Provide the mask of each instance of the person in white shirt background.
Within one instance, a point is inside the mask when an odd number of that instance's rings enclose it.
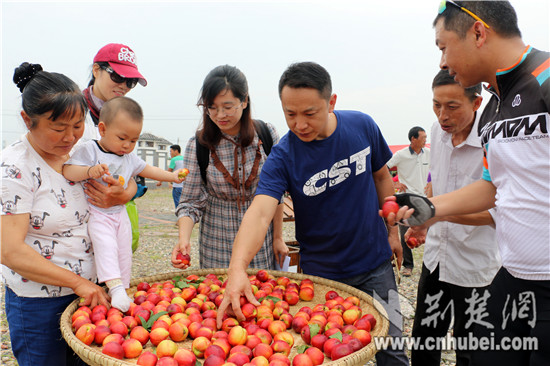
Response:
[[[485,287],[489,285],[500,267],[500,257],[495,236],[494,222],[488,210],[481,213],[455,217],[447,217],[431,226],[428,232],[424,252],[422,271],[419,279],[416,312],[411,336],[425,340],[429,337],[445,337],[454,316],[453,337],[468,337],[472,327],[468,327],[468,300],[477,293],[482,294]],[[430,167],[433,195],[440,195],[460,188],[480,179],[483,171],[483,150],[479,135],[479,110],[482,101],[480,84],[465,89],[449,75],[448,70],[441,70],[435,77],[432,83],[433,99],[433,109],[438,119],[432,126],[431,135],[431,156]],[[441,350],[411,350],[411,365],[427,366],[440,364]],[[456,365],[467,365],[469,361],[468,351],[456,349]],[[437,312],[441,312],[441,317],[437,320],[431,317]],[[438,298],[438,307],[433,306],[434,298]],[[453,307],[446,309],[451,302]],[[410,236],[408,231],[404,237]]]
[[[430,149],[425,147],[427,136],[425,131],[422,127],[416,126],[409,130],[408,137],[411,145],[396,152],[388,162],[387,165],[389,169],[396,167],[399,179],[393,186],[400,192],[415,193],[415,194],[424,195],[424,190],[427,184],[429,171],[430,153]],[[414,265],[413,256],[411,250],[405,242],[404,235],[407,230],[406,226],[400,226],[400,236],[403,249],[403,257],[402,270],[404,276],[411,276]]]

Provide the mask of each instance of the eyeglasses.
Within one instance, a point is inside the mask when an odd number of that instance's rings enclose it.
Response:
[[[123,83],[125,82],[128,88],[132,89],[136,86],[139,80],[138,78],[125,78],[116,73],[110,66],[105,66],[101,68],[110,74],[110,77],[112,81],[118,84]]]
[[[222,111],[223,112],[225,116],[229,117],[233,116],[236,112],[238,108],[242,106],[243,102],[242,101],[239,105],[233,106],[225,106],[221,107]],[[211,116],[209,117],[214,117],[218,115],[218,110],[220,109],[215,107],[211,106],[206,108],[205,107],[207,115]]]
[[[469,10],[459,5],[453,1],[449,0],[444,0],[440,3],[438,13],[441,14],[446,10],[447,6],[447,4],[450,4],[465,12],[477,21],[479,21],[488,29],[490,29],[490,26],[478,16]]]

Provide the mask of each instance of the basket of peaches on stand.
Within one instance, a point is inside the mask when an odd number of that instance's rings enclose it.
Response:
[[[63,336],[72,349],[89,365],[206,366],[276,366],[363,365],[378,352],[372,338],[387,336],[389,325],[388,317],[381,304],[367,294],[350,286],[322,278],[298,273],[247,269],[253,291],[261,306],[255,306],[242,297],[241,304],[246,320],[241,322],[225,314],[222,328],[218,329],[216,323],[217,309],[222,302],[227,273],[227,269],[189,269],[133,280],[127,292],[134,301],[126,313],[99,305],[92,308],[80,306],[77,300],[70,304],[61,316],[61,329]]]

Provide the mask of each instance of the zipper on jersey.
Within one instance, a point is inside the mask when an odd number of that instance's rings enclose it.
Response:
[[[496,113],[498,114],[500,110],[500,108],[501,100],[499,96],[494,90],[492,87],[490,88],[484,85],[484,89],[488,92],[495,96],[497,98],[497,102]]]

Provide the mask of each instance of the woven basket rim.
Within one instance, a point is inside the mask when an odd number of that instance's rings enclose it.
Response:
[[[79,306],[79,299],[76,299],[66,308],[61,317],[60,324],[61,334],[68,344],[82,360],[90,365],[97,366],[124,366],[135,365],[136,359],[130,360],[119,360],[101,353],[98,349],[87,346],[76,337],[72,330],[71,316]],[[389,322],[387,313],[380,302],[364,292],[353,287],[336,281],[315,276],[296,273],[271,270],[266,271],[276,277],[284,276],[296,280],[311,279],[315,284],[319,284],[341,290],[359,298],[361,302],[365,301],[375,309],[380,315],[381,323],[377,322],[377,330],[380,324],[380,334],[376,336],[387,336],[389,327]],[[129,290],[133,290],[140,282],[146,282],[151,283],[169,280],[175,277],[180,276],[196,275],[201,276],[209,274],[220,275],[227,275],[227,269],[217,268],[211,269],[191,269],[176,271],[136,278],[131,281]],[[347,356],[337,360],[323,363],[323,365],[332,366],[343,366],[362,365],[372,358],[378,350],[375,347],[374,341],[371,341],[369,345]],[[245,270],[249,275],[258,273],[259,269],[249,269]]]

